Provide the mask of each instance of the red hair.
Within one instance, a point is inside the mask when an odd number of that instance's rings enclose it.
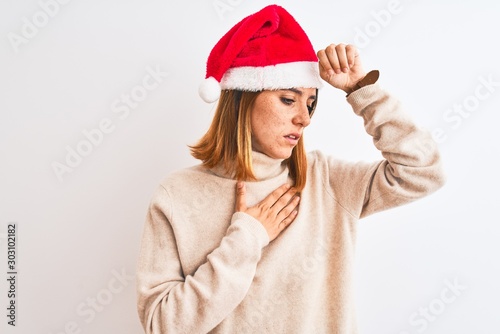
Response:
[[[202,161],[203,167],[212,168],[221,163],[227,173],[239,180],[246,181],[255,181],[252,165],[252,133],[250,116],[255,100],[261,92],[254,92],[231,90],[223,90],[221,94],[211,125],[203,137],[195,145],[189,146],[193,157]],[[294,148],[291,155],[287,160],[290,174],[295,183],[295,187],[300,191],[305,187],[307,172],[307,157],[302,136]]]

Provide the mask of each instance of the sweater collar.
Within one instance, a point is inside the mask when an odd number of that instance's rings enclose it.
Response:
[[[278,159],[272,158],[260,152],[252,151],[252,161],[254,174],[258,181],[260,181],[275,177],[281,174],[287,167],[287,163],[282,159]]]
[[[253,171],[257,181],[262,181],[273,178],[283,173],[287,168],[287,162],[283,159],[278,159],[272,158],[260,152],[252,151],[252,163]],[[226,172],[221,163],[215,167],[211,169],[213,173],[221,177],[230,178],[234,178],[234,175],[230,175]]]

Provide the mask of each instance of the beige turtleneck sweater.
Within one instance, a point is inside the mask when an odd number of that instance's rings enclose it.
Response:
[[[443,183],[439,154],[429,134],[416,127],[402,111],[399,102],[375,85],[367,86],[351,94],[347,99],[355,113],[363,117],[366,130],[385,159],[374,163],[350,163],[315,152],[309,153],[307,183],[302,193],[299,213],[295,221],[276,239],[270,243],[266,231],[260,223],[245,213],[234,213],[235,181],[218,168],[210,170],[197,166],[174,173],[161,182],[153,196],[145,224],[137,271],[138,313],[146,333],[329,333],[347,334],[357,333],[355,311],[351,289],[357,222],[362,217],[418,199],[438,189]],[[253,156],[254,171],[259,181],[247,183],[247,205],[254,205],[283,183],[290,181],[286,164],[254,151]]]

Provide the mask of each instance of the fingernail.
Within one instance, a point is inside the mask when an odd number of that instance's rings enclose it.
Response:
[[[334,70],[333,69],[329,69],[331,70],[328,70],[328,75],[331,76],[335,74]]]
[[[348,67],[345,67],[342,69],[344,73],[347,73],[349,69]]]

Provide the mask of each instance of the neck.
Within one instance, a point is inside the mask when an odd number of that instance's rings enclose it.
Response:
[[[258,181],[265,180],[276,176],[280,174],[287,168],[287,164],[285,160],[272,158],[260,152],[252,151],[252,158],[253,170],[254,174]]]
[[[263,181],[277,176],[281,174],[287,167],[287,162],[283,159],[278,159],[272,158],[260,152],[252,151],[252,166],[254,175],[257,181]],[[230,178],[234,179],[234,174],[227,173],[221,163],[219,165],[211,169],[213,173],[219,176],[226,178]]]

